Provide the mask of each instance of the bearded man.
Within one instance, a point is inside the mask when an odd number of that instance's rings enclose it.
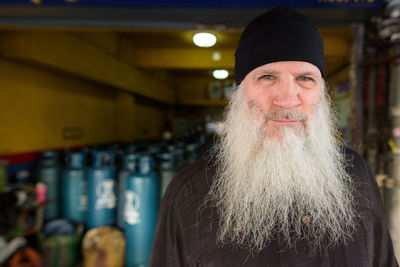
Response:
[[[355,152],[338,145],[335,138],[337,134],[323,77],[324,71],[324,57],[322,40],[315,26],[304,16],[289,8],[280,7],[271,10],[252,21],[244,30],[237,49],[235,67],[237,88],[230,100],[225,119],[226,130],[219,142],[217,150],[181,171],[170,184],[162,202],[150,262],[151,267],[202,266],[206,267],[243,266],[336,266],[341,267],[398,266],[395,258],[391,241],[382,211],[382,205],[378,188],[365,161]]]

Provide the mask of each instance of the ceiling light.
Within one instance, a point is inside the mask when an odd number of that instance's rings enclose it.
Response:
[[[220,61],[221,59],[221,53],[217,51],[214,51],[212,54],[212,60],[215,61]]]
[[[214,70],[213,73],[213,77],[217,79],[225,79],[229,76],[229,72],[226,70],[220,69],[222,70]]]
[[[197,46],[202,47],[211,47],[215,45],[217,40],[216,36],[210,33],[200,32],[202,33],[198,33],[194,34],[193,39],[193,41]]]

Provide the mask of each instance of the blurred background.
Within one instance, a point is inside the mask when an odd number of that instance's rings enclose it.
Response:
[[[400,101],[400,1],[368,0],[223,0],[217,1],[203,0],[1,0],[0,8],[0,210],[0,266],[147,266],[154,228],[161,197],[174,174],[212,149],[214,142],[223,129],[222,119],[224,108],[235,85],[234,68],[234,53],[244,26],[258,15],[275,6],[284,5],[293,7],[313,20],[318,27],[325,44],[325,76],[338,118],[339,141],[365,156],[380,187],[385,211],[398,259],[400,255]]]

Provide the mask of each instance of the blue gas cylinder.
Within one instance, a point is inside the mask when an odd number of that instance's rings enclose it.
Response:
[[[75,223],[84,223],[86,219],[87,205],[87,192],[86,169],[86,154],[83,152],[67,152],[65,159],[65,163],[66,165],[62,173],[62,209],[63,217]]]
[[[148,263],[152,246],[152,241],[156,223],[159,206],[159,196],[160,192],[159,185],[159,179],[154,168],[154,160],[149,156],[144,155],[139,160],[139,173],[131,174],[127,177],[127,181],[125,193],[125,202],[124,215],[125,227],[126,249],[125,258],[127,267],[146,266]]]
[[[137,173],[138,170],[137,165],[137,157],[136,155],[131,153],[124,156],[123,159],[122,168],[119,172],[118,177],[118,196],[117,219],[117,225],[120,229],[124,229],[124,215],[125,197],[124,197],[126,186],[126,182],[128,175],[135,173]]]
[[[44,183],[47,187],[46,196],[46,200],[51,201],[44,207],[44,218],[46,221],[55,219],[60,216],[60,185],[61,187],[60,178],[60,167],[58,163],[58,153],[53,151],[47,151],[40,154],[39,163],[37,173],[38,181]]]
[[[88,229],[104,226],[114,225],[116,212],[116,177],[115,156],[111,151],[97,151],[93,153],[93,165],[87,171],[88,182],[87,186],[88,190],[88,204],[86,225]]]

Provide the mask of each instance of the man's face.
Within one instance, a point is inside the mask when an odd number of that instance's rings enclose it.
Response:
[[[264,116],[266,120],[266,126],[270,131],[269,137],[279,137],[278,128],[288,126],[302,128],[306,127],[308,118],[314,114],[321,95],[322,87],[322,78],[319,69],[314,65],[307,62],[297,61],[284,61],[266,64],[251,71],[242,82],[245,98],[250,108],[256,108],[257,112],[257,116]]]

